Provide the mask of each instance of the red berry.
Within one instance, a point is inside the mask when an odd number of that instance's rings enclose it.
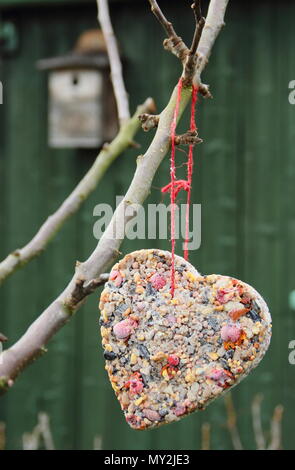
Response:
[[[221,330],[221,336],[222,340],[227,342],[229,341],[234,343],[238,341],[240,337],[241,333],[241,329],[238,327],[234,325],[229,324],[224,326],[223,326]]]
[[[233,379],[233,375],[229,372],[224,369],[212,369],[210,373],[206,376],[210,379],[216,381],[217,385],[224,388],[228,386],[227,382],[227,380],[232,379]]]
[[[129,318],[123,320],[118,323],[114,325],[113,330],[114,333],[118,339],[124,339],[129,337],[134,329],[138,326],[137,322],[136,321]]]
[[[170,355],[167,360],[170,366],[178,366],[179,362],[180,362],[179,358],[175,355]]]
[[[233,298],[234,294],[234,290],[228,289],[219,289],[217,293],[216,299],[217,299],[219,303],[224,304],[226,303]]]
[[[209,377],[211,379],[217,381],[219,381],[225,378],[226,377],[224,373],[223,369],[214,369],[210,372]]]
[[[118,271],[115,270],[110,273],[109,280],[113,281],[115,286],[118,287],[120,287],[123,281],[123,278],[119,271]]]
[[[156,273],[156,274],[153,275],[150,280],[153,287],[154,288],[157,290],[159,290],[163,288],[166,284],[166,279],[162,276],[161,275]]]
[[[130,393],[133,394],[139,394],[142,392],[144,385],[142,381],[142,377],[141,377],[140,373],[136,372],[131,376],[129,381],[125,384],[125,387],[128,388]]]
[[[127,415],[126,417],[126,421],[132,426],[134,427],[138,427],[138,426],[140,419],[138,416],[134,415]]]
[[[132,394],[138,394],[142,392],[143,388],[143,384],[140,380],[136,379],[132,379],[131,381],[130,379],[129,389]]]
[[[174,410],[174,414],[177,416],[181,416],[185,414],[186,410],[186,407],[181,405],[178,405]]]

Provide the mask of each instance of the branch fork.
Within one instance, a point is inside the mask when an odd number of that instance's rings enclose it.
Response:
[[[213,98],[209,90],[209,86],[202,83],[201,78],[201,74],[208,62],[214,42],[221,29],[224,24],[224,19],[225,11],[229,0],[220,0],[218,6],[218,0],[211,0],[209,6],[207,16],[207,20],[202,16],[201,7],[201,0],[195,0],[191,6],[195,19],[195,29],[190,49],[177,34],[171,22],[165,17],[156,0],[148,0],[151,6],[151,10],[164,29],[168,37],[164,41],[164,48],[174,54],[181,62],[183,66],[183,80],[184,86],[188,87],[193,84],[197,87],[204,98]]]
[[[139,115],[139,119],[142,125],[142,129],[146,132],[147,132],[152,129],[158,127],[160,116],[158,115],[154,115],[146,113]]]
[[[75,310],[79,304],[85,301],[87,296],[91,294],[100,286],[107,282],[109,275],[108,273],[103,273],[97,278],[87,281],[85,277],[78,277],[75,282],[75,286],[72,292],[70,297],[65,304],[67,308],[71,310]]]

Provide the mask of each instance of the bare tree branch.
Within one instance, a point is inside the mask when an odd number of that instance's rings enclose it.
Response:
[[[213,46],[218,35],[221,29],[224,25],[224,19],[225,13],[227,6],[229,0],[211,0],[209,6],[206,20],[197,50],[197,60],[195,73],[193,83],[198,86],[201,82],[201,74],[208,62],[210,57]]]
[[[130,118],[129,101],[123,78],[122,66],[116,38],[113,29],[109,12],[108,0],[97,0],[98,12],[98,19],[101,26],[106,43],[111,70],[111,77],[115,94],[120,124],[122,125]]]
[[[208,8],[207,21],[201,16],[200,0],[193,3],[192,7],[194,11],[196,20],[196,26],[194,36],[191,47],[187,55],[183,74],[185,83],[189,84],[191,82],[198,87],[203,96],[206,97],[212,98],[209,88],[201,82],[201,74],[208,62],[212,49],[213,45],[220,30],[224,24],[224,19],[225,11],[229,0],[224,0],[221,2],[218,0],[211,0]],[[208,22],[208,18],[213,20]]]
[[[87,296],[93,293],[97,288],[106,283],[109,277],[109,273],[102,273],[98,278],[88,281],[84,278],[77,278],[76,283],[71,295],[71,300],[68,301],[68,308],[74,310],[76,306],[85,300]]]
[[[261,406],[263,399],[263,395],[257,394],[252,401],[251,407],[253,431],[257,450],[280,450],[283,448],[282,441],[282,420],[284,408],[280,404],[275,407],[271,420],[269,445],[267,445],[265,435],[262,428],[261,411]],[[238,429],[237,415],[234,406],[231,393],[228,393],[224,398],[227,415],[227,427],[231,435],[233,446],[235,450],[241,450],[243,449]],[[208,441],[210,445],[210,424],[205,422],[202,426],[202,449],[207,450],[209,449]]]
[[[105,144],[91,168],[73,191],[62,204],[56,212],[47,219],[30,242],[22,248],[15,250],[6,257],[0,264],[0,284],[14,272],[25,265],[41,253],[67,220],[77,211],[83,203],[94,190],[110,165],[127,147],[134,145],[134,136],[140,127],[138,121],[138,116],[143,113],[154,112],[155,106],[152,100],[148,99],[136,112],[134,116],[130,119],[128,99],[124,84],[122,73],[122,69],[116,41],[113,31],[109,15],[108,4],[107,0],[98,0],[100,16],[100,20],[106,43],[111,66],[113,87],[116,99],[121,125],[121,131],[111,144]]]
[[[185,65],[184,74],[184,78],[185,82],[190,83],[192,82],[195,70],[197,57],[197,50],[200,40],[205,23],[205,19],[201,13],[201,0],[197,0],[191,6],[194,12],[196,23],[196,25],[192,43],[188,55]]]
[[[266,443],[265,438],[262,427],[261,416],[261,406],[263,399],[263,395],[259,394],[254,397],[254,398],[251,405],[252,419],[254,435],[256,443],[257,450],[265,450],[266,448]]]
[[[196,53],[197,49],[201,36],[203,28],[205,24],[205,18],[202,17],[198,22],[196,25],[195,31],[192,43],[190,50],[190,56],[194,56]]]
[[[55,450],[53,439],[50,427],[50,420],[48,415],[41,411],[38,415],[38,423],[30,433],[24,433],[22,437],[23,443],[23,450],[39,450],[43,442],[45,450]]]
[[[227,393],[224,398],[227,414],[227,427],[229,431],[232,440],[233,446],[235,450],[242,450],[243,448],[239,432],[237,425],[237,417],[231,393]]]
[[[129,220],[135,216],[133,204],[141,205],[149,194],[154,176],[160,164],[169,150],[171,140],[170,131],[174,113],[178,91],[176,86],[166,107],[161,113],[156,133],[149,148],[144,155],[139,156],[137,160],[137,168],[127,193],[117,208],[111,221],[95,249],[88,259],[76,267],[76,271],[71,281],[62,293],[53,302],[35,321],[24,334],[15,344],[0,355],[0,391],[5,392],[24,368],[35,359],[45,352],[45,346],[61,327],[70,320],[72,316],[89,294],[87,290],[87,285],[95,280],[111,265],[118,255],[120,246],[125,235],[126,225]],[[209,11],[206,22],[210,24],[211,35],[207,35],[211,48],[213,45],[212,37],[216,38],[215,28],[219,30],[221,15],[219,10],[224,13],[227,0],[210,0],[215,5]],[[180,101],[178,120],[182,115],[191,97],[191,87],[183,87]],[[200,38],[202,43],[209,55],[209,48]],[[83,286],[85,291],[80,295]],[[129,212],[132,207],[132,214]]]
[[[271,421],[270,430],[270,440],[269,445],[266,444],[266,440],[264,432],[263,433],[261,414],[261,406],[263,399],[263,394],[259,394],[254,397],[251,408],[252,412],[252,416],[253,428],[256,444],[258,450],[280,450],[282,447],[282,418],[284,409],[282,405],[278,405],[275,407]]]
[[[0,422],[0,451],[5,450],[6,444],[6,426],[4,422]]]
[[[204,423],[202,423],[201,432],[201,450],[210,450],[211,431],[211,427],[210,423],[206,422]]]
[[[201,0],[197,0],[192,3],[191,7],[194,13],[196,21],[196,23],[199,23],[200,19],[201,21],[202,15],[201,4]]]
[[[175,31],[172,23],[168,21],[159,6],[156,0],[149,0],[149,2],[151,6],[151,10],[158,20],[163,27],[165,31],[169,38],[177,35]]]
[[[274,410],[273,416],[271,422],[271,438],[270,443],[268,447],[268,450],[278,450],[282,449],[282,421],[283,413],[284,409],[282,405],[277,405]]]
[[[139,115],[139,119],[142,124],[142,127],[145,132],[157,127],[159,122],[159,116],[146,113]]]
[[[94,436],[93,445],[93,450],[101,450],[103,449],[102,445],[103,447],[103,440],[101,435],[96,435]]]
[[[154,112],[155,108],[153,100],[149,97],[143,105],[139,106],[133,117],[123,125],[115,139],[109,144],[105,144],[94,163],[75,189],[65,200],[55,213],[48,217],[47,219],[30,242],[22,248],[15,250],[4,259],[0,264],[0,284],[14,272],[25,265],[41,253],[67,220],[77,211],[88,197],[96,188],[98,183],[102,178],[109,167],[116,158],[129,147],[133,140],[135,134],[140,127],[138,116],[145,112]]]
[[[182,38],[177,35],[171,22],[167,20],[165,16],[159,6],[156,0],[148,0],[151,6],[151,10],[160,23],[163,27],[168,37],[164,42],[164,48],[169,51],[175,55],[180,59],[182,63],[184,63],[189,51]]]

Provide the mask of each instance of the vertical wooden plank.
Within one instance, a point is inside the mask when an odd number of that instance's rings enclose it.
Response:
[[[292,309],[289,300],[290,293],[295,289],[294,248],[295,230],[294,193],[295,164],[294,159],[295,119],[295,106],[290,104],[288,98],[289,91],[288,87],[290,81],[295,79],[295,65],[294,54],[291,47],[286,47],[287,44],[293,44],[295,39],[294,28],[294,20],[295,9],[294,5],[283,4],[281,11],[277,5],[276,14],[277,22],[275,30],[276,44],[275,55],[276,59],[275,64],[276,90],[275,98],[276,110],[274,117],[274,127],[277,131],[276,146],[275,150],[279,168],[276,172],[279,179],[279,187],[278,191],[279,207],[278,221],[279,229],[279,256],[276,277],[279,288],[279,304],[277,316],[274,322],[273,353],[276,363],[273,369],[280,369],[280,374],[276,375],[277,389],[275,397],[277,402],[272,401],[272,407],[278,402],[283,404],[285,411],[283,419],[283,444],[285,449],[294,449],[294,442],[293,423],[291,410],[295,407],[294,387],[295,383],[294,376],[294,366],[288,362],[288,356],[291,351],[288,347],[290,341],[295,340],[294,306]]]
[[[71,449],[79,447],[81,414],[80,390],[81,376],[81,334],[78,324],[74,320],[56,337],[50,348],[50,352],[47,358],[47,366],[51,372],[46,394],[45,405],[51,417],[56,440],[59,448]],[[48,297],[53,300],[72,276],[76,259],[80,257],[78,250],[80,237],[82,236],[79,218],[75,217],[69,221],[58,235],[46,254],[46,258],[40,260],[40,264],[47,263],[48,271],[53,276]],[[48,173],[45,177],[48,198],[50,202],[49,212],[54,211],[75,186],[81,178],[81,155],[74,150],[54,150],[50,149],[47,153],[47,165]],[[45,46],[41,57],[63,54],[71,50],[80,32],[89,27],[88,11],[74,10],[68,11],[65,22],[63,14],[57,24],[55,10],[50,10],[44,22],[43,42]],[[47,147],[47,131],[45,128],[43,145]],[[45,41],[47,37],[51,38],[49,50]],[[79,23],[75,20],[79,16]]]
[[[9,76],[7,76],[6,90],[8,103],[6,120],[7,140],[6,152],[7,164],[6,170],[7,186],[7,212],[9,216],[6,223],[6,230],[9,235],[9,242],[6,247],[7,251],[18,247],[22,242],[30,237],[35,218],[34,213],[37,209],[38,193],[38,165],[35,141],[39,126],[37,117],[32,114],[32,110],[36,105],[36,92],[39,88],[38,76],[36,71],[32,69],[30,60],[25,56],[10,59],[8,63]],[[9,280],[5,287],[7,294],[7,310],[9,314],[7,324],[8,335],[12,342],[16,340],[19,335],[28,325],[33,318],[36,307],[36,297],[26,281],[37,277],[36,265],[30,265],[26,273],[17,273],[14,278]],[[22,429],[33,424],[35,411],[34,400],[34,393],[30,394],[29,382],[20,380],[18,388],[13,391],[6,401],[6,415],[8,426],[8,445],[12,448],[19,448],[21,444],[21,435]],[[23,47],[31,49],[31,57],[33,61],[38,55],[37,30],[31,22],[31,36],[23,38]],[[17,18],[16,25],[20,33],[24,33],[21,21]],[[23,396],[29,397],[24,404]]]
[[[76,21],[77,12],[67,15],[68,28],[72,32],[64,34],[64,19],[57,21],[53,11],[40,20],[39,14],[31,10],[18,15],[18,26],[21,30],[22,44],[21,56],[11,60],[9,81],[10,95],[10,115],[6,124],[10,128],[8,156],[9,194],[9,211],[11,219],[9,229],[11,233],[9,250],[21,245],[29,239],[47,214],[54,210],[71,190],[80,178],[76,171],[77,163],[74,152],[52,151],[47,149],[46,112],[46,104],[47,90],[43,90],[46,81],[35,68],[35,61],[43,56],[66,52],[72,48],[74,40],[83,27],[88,28],[88,21],[83,23],[81,15],[79,25]],[[6,413],[9,424],[8,431],[8,445],[12,448],[20,448],[22,433],[31,429],[37,420],[37,411],[44,410],[50,414],[55,439],[59,448],[72,448],[76,443],[77,397],[74,385],[75,377],[79,378],[78,354],[76,358],[76,327],[74,323],[69,328],[65,328],[52,344],[50,353],[43,362],[28,370],[27,375],[20,379],[19,386],[7,399]],[[76,222],[72,219],[49,249],[49,253],[19,273],[6,284],[9,291],[9,307],[11,312],[22,312],[22,315],[10,315],[11,339],[15,340],[34,318],[60,291],[72,274],[76,255],[76,242],[78,232]],[[23,406],[22,396],[29,397]],[[23,232],[19,231],[20,223],[23,227]],[[36,384],[32,392],[31,383]],[[24,193],[27,197],[24,205]],[[31,33],[27,34],[26,26]]]
[[[244,161],[243,189],[244,195],[243,226],[244,240],[240,267],[244,280],[253,285],[265,298],[272,313],[275,328],[274,335],[269,352],[257,370],[253,372],[239,391],[239,405],[249,410],[254,395],[259,392],[265,395],[262,418],[264,427],[268,426],[273,407],[281,399],[282,369],[279,344],[277,342],[279,332],[277,326],[280,304],[279,281],[278,277],[280,261],[280,231],[279,227],[280,207],[280,169],[282,164],[277,151],[278,134],[275,129],[278,115],[278,101],[276,95],[278,88],[274,51],[276,50],[277,26],[278,13],[275,8],[270,8],[266,1],[261,4],[252,4],[248,27],[243,28],[246,40],[244,75],[247,79],[241,84],[245,96],[244,109],[246,119],[244,149],[241,149]],[[245,412],[241,416],[240,422],[246,449],[255,447],[250,414]],[[251,429],[251,433],[246,433],[247,429]]]
[[[0,105],[0,209],[1,213],[0,222],[0,254],[2,260],[6,253],[7,237],[6,222],[7,217],[6,206],[6,194],[7,190],[6,183],[6,115],[7,108],[6,103],[6,79],[4,63],[0,56],[0,81],[2,82],[3,90],[3,104]],[[0,330],[4,333],[6,332],[7,324],[7,307],[6,303],[7,293],[6,289],[1,288],[0,291],[0,300],[2,308],[0,318]],[[6,423],[7,422],[6,409],[6,400],[4,397],[0,402],[0,420]]]

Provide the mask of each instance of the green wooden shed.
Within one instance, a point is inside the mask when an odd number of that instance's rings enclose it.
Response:
[[[263,394],[262,424],[268,437],[273,409],[280,403],[283,407],[283,447],[294,450],[295,366],[289,363],[289,342],[295,339],[294,305],[289,301],[295,288],[295,155],[295,107],[288,100],[290,82],[295,79],[295,4],[291,1],[229,2],[225,28],[218,39],[209,65],[203,78],[210,86],[215,99],[199,102],[197,114],[198,129],[205,142],[197,147],[195,169],[193,201],[202,204],[202,241],[200,249],[191,254],[191,260],[202,273],[223,273],[242,279],[255,286],[268,302],[273,316],[273,336],[270,349],[260,366],[232,392],[242,444],[247,449],[256,448],[251,413],[252,400],[259,393]],[[95,0],[0,0],[0,77],[3,87],[3,102],[0,106],[0,245],[1,257],[30,240],[44,219],[58,207],[94,161],[97,153],[93,150],[52,149],[47,145],[48,95],[46,73],[37,70],[36,61],[65,54],[71,49],[80,33],[97,27]],[[94,443],[104,449],[201,449],[205,423],[210,423],[211,449],[230,449],[233,445],[228,429],[225,403],[222,398],[207,409],[161,429],[139,433],[127,427],[104,370],[98,323],[98,293],[94,293],[73,319],[49,344],[48,353],[27,370],[8,393],[0,399],[0,421],[6,424],[6,449],[21,449],[23,434],[32,431],[40,411],[49,414],[55,446],[59,449],[93,449]],[[1,308],[0,328],[13,344],[70,279],[76,260],[85,260],[95,246],[93,207],[101,201],[114,205],[116,195],[123,195],[132,177],[138,150],[130,149],[111,167],[98,187],[82,208],[64,227],[42,255],[8,280],[0,289]],[[160,111],[164,106],[180,72],[178,61],[162,49],[163,32],[149,11],[146,0],[112,0],[111,5],[112,18],[124,58],[124,72],[132,110],[148,96],[153,96]],[[189,9],[183,7],[184,2],[163,0],[161,4],[184,38],[190,39],[193,27]],[[148,202],[158,202],[163,199],[159,188],[168,182],[169,164],[168,157],[160,168]],[[122,249],[124,253],[145,247],[169,248],[169,242],[161,240],[125,240]],[[140,132],[136,138],[144,150],[152,135]]]

